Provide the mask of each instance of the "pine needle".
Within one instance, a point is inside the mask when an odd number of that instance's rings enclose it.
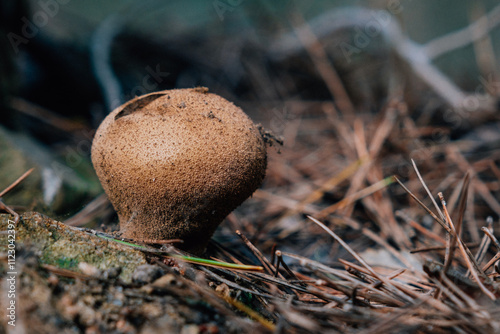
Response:
[[[142,251],[152,253],[157,253],[161,254],[166,257],[173,258],[189,263],[220,268],[224,268],[236,270],[249,271],[262,271],[265,269],[261,266],[247,265],[237,264],[217,261],[195,257],[173,254],[154,248],[136,244],[106,236],[101,233],[97,233],[96,236],[112,242],[118,243]]]

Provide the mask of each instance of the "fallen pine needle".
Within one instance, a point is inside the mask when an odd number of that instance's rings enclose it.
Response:
[[[2,191],[0,193],[0,198],[2,197],[11,190],[15,187],[21,182],[28,176],[33,172],[34,168],[31,168],[22,175],[17,179],[10,185]]]
[[[157,249],[150,247],[139,245],[125,241],[106,236],[101,233],[97,233],[96,236],[106,240],[114,242],[143,251],[153,253],[160,253],[167,257],[177,259],[185,262],[202,265],[221,268],[225,268],[237,270],[248,271],[263,271],[264,268],[260,266],[238,264],[223,262],[212,260],[188,256],[173,254]]]
[[[481,290],[492,300],[497,300],[494,294],[486,288],[479,278],[477,271],[475,270],[477,265],[474,266],[466,251],[466,249],[456,231],[453,223],[446,207],[446,203],[443,196],[441,192],[438,195],[441,201],[445,217],[448,223],[449,227],[452,232],[452,236],[457,237],[459,247],[466,262],[470,271]]]
[[[385,284],[387,289],[391,290],[394,293],[408,302],[411,302],[407,295],[403,293],[392,285],[391,282],[384,277],[375,272],[360,256],[337,235],[330,229],[325,225],[318,220],[310,216],[306,216],[311,220],[323,229],[338,242],[360,263],[366,268],[371,275]]]
[[[318,217],[323,218],[339,209],[340,209],[356,201],[372,194],[382,189],[395,182],[396,180],[394,176],[390,176],[371,185],[351,195],[346,197],[340,201],[326,208],[319,212]]]
[[[228,296],[225,296],[221,294],[219,294],[221,298],[222,298],[228,303],[242,312],[246,314],[251,318],[255,320],[265,327],[267,329],[274,332],[276,328],[276,326],[271,322],[265,318],[260,314],[246,305]]]

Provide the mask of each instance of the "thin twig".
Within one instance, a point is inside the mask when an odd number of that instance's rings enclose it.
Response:
[[[0,198],[2,197],[10,191],[26,178],[28,176],[33,172],[34,168],[31,168],[22,175],[12,183],[6,188],[0,192]]]
[[[2,200],[0,198],[0,210],[3,210],[7,212],[13,216],[14,216],[14,221],[16,225],[17,225],[20,219],[20,217],[18,213],[16,212],[11,208],[5,204],[4,204]]]

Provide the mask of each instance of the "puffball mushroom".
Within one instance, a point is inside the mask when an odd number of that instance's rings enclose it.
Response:
[[[202,253],[215,230],[225,217],[254,192],[261,184],[265,175],[267,160],[265,143],[257,126],[239,107],[217,95],[209,93],[205,88],[160,91],[135,98],[116,109],[107,116],[97,130],[92,145],[92,161],[98,177],[119,218],[122,237],[142,240],[147,239],[163,240],[180,238],[185,242],[180,247],[195,254]]]

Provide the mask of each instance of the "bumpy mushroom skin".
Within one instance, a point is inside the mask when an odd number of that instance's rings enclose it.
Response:
[[[153,93],[136,98],[116,109],[106,117],[96,132],[92,147],[92,162],[105,191],[118,214],[123,237],[138,239],[154,239],[161,240],[179,238],[184,240],[183,249],[199,254],[203,252],[212,234],[224,218],[254,192],[261,184],[265,174],[267,160],[265,144],[258,128],[240,108],[203,88],[171,90]]]

